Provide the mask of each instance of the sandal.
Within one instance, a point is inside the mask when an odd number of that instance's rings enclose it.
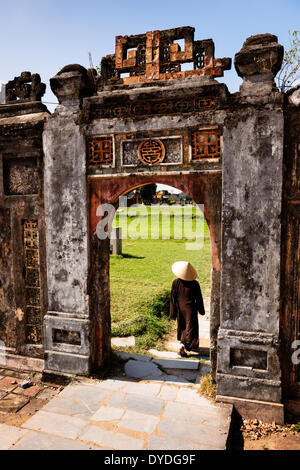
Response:
[[[187,354],[184,347],[182,346],[179,351],[180,356],[183,357],[187,357]]]

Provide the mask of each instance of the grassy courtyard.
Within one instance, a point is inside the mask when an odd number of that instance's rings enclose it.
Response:
[[[155,206],[141,206],[125,208],[116,214],[113,226],[122,226],[123,238],[123,255],[110,255],[111,302],[112,332],[114,336],[124,336],[133,335],[137,337],[137,346],[141,349],[146,349],[154,346],[161,336],[169,331],[170,323],[168,319],[169,295],[172,282],[175,277],[170,268],[175,261],[183,260],[192,262],[198,273],[198,279],[204,296],[208,296],[210,292],[211,259],[209,231],[200,208],[191,206]],[[195,243],[196,232],[200,239]]]

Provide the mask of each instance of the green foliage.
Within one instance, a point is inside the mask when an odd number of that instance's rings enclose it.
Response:
[[[156,194],[156,188],[157,188],[156,184],[149,184],[138,188],[139,192],[142,202],[145,203],[151,204],[154,200],[154,198]]]
[[[297,423],[293,425],[293,430],[299,432],[300,432],[300,422],[297,422]]]
[[[167,333],[170,331],[171,325],[169,318],[170,291],[166,290],[155,295],[149,302],[142,302],[140,306],[140,315],[135,322],[126,326],[122,325],[117,325],[112,327],[112,336],[136,336],[136,345],[139,350],[144,350],[155,346],[158,341]]]
[[[151,233],[149,207],[140,205],[136,207],[133,206],[116,214],[113,226],[121,226],[123,235],[125,234],[129,225],[139,218],[141,222],[140,233],[141,239],[129,238],[123,239],[122,244],[123,255],[111,255],[110,262],[112,336],[135,336],[137,346],[135,351],[160,346],[160,339],[172,325],[168,318],[169,308],[169,296],[174,275],[171,270],[171,266],[175,261],[182,260],[190,261],[196,268],[203,295],[208,296],[210,292],[211,274],[211,257],[209,229],[199,208],[190,206],[186,208],[190,225],[190,229],[184,232],[185,237],[181,239],[174,238],[182,222],[182,208],[174,206],[170,222],[170,231],[171,239],[161,239],[166,227],[164,216],[159,218],[158,215],[170,209],[155,205],[156,223],[159,227],[160,239],[146,239]],[[194,240],[188,237],[192,236],[191,228],[195,229],[198,222],[204,221],[204,235],[203,246],[198,249],[189,249]]]
[[[285,50],[284,55],[282,67],[279,73],[276,78],[276,82],[278,87],[280,91],[284,92],[293,87],[300,78],[300,40],[297,35],[299,31],[295,30],[293,32],[289,31],[289,40],[290,42],[289,49]]]

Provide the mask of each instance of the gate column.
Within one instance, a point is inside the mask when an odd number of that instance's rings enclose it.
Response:
[[[89,299],[87,291],[88,277],[88,210],[86,172],[86,158],[85,141],[77,122],[82,98],[93,93],[92,77],[88,71],[79,65],[71,65],[63,68],[55,77],[50,80],[51,87],[60,102],[54,113],[49,119],[43,135],[43,143],[45,155],[45,199],[48,301],[48,311],[44,321],[45,333],[45,372],[71,373],[85,375],[89,373],[91,365],[91,343],[89,311]]]
[[[283,422],[283,407],[281,403],[281,371],[279,357],[280,266],[283,142],[283,96],[274,85],[274,77],[281,66],[283,49],[277,42],[277,37],[267,34],[250,37],[246,40],[241,51],[235,57],[235,65],[238,73],[244,80],[231,113],[227,114],[224,131],[223,168],[222,241],[221,310],[221,326],[218,336],[218,347],[217,388],[218,400],[233,402],[242,416],[255,417]]]

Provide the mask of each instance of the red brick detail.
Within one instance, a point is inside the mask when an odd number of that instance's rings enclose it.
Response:
[[[138,149],[138,154],[139,158],[143,164],[148,165],[158,164],[163,161],[165,154],[165,147],[159,139],[149,139],[142,142]]]
[[[192,133],[192,160],[199,160],[203,158],[210,158],[214,157],[216,158],[220,157],[221,152],[220,151],[220,136],[218,130],[199,130]]]
[[[109,137],[94,137],[88,141],[88,165],[92,165],[113,164],[113,144],[112,137]]]

